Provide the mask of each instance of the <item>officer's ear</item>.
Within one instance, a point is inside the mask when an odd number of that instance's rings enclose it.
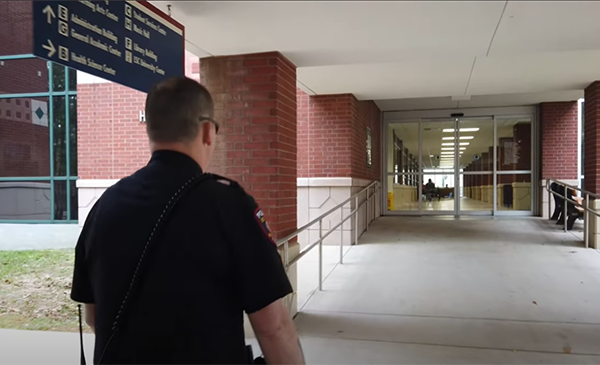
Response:
[[[212,145],[216,136],[216,134],[214,130],[214,127],[212,123],[202,123],[201,127],[202,143],[208,146]]]

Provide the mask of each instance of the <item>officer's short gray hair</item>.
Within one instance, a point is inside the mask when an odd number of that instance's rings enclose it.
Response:
[[[203,118],[213,118],[214,112],[214,105],[212,97],[207,89],[196,81],[186,77],[173,77],[155,84],[147,95],[145,107],[146,128],[149,139],[153,142],[171,143],[176,142],[190,142],[197,137]]]

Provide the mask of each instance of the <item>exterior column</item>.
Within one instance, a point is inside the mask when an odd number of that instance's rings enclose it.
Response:
[[[590,85],[585,89],[584,118],[584,189],[595,194],[600,194],[600,92],[600,81],[596,81]],[[590,236],[589,242],[590,246],[597,249],[600,248],[600,218],[590,213],[590,224],[589,228]],[[600,212],[600,199],[592,199],[590,196],[590,204],[595,210]]]
[[[540,212],[543,217],[548,218],[548,204],[550,204],[550,208],[553,212],[554,206],[554,198],[550,196],[550,201],[548,201],[549,197],[545,188],[546,184],[546,179],[550,178],[559,180],[569,184],[577,185],[577,162],[578,158],[577,154],[578,132],[578,108],[577,101],[572,101],[568,102],[558,102],[544,103],[540,104],[541,147],[542,153],[542,179],[540,183],[542,196],[540,200],[543,204],[540,208]]]
[[[200,80],[212,94],[215,105],[215,119],[222,124],[219,134],[210,171],[238,181],[249,194],[253,195],[266,216],[274,238],[279,239],[297,230],[297,115],[296,92],[296,66],[278,52],[206,58],[200,60]],[[297,289],[297,266],[288,268],[288,276],[295,290]],[[289,244],[289,259],[296,257],[301,249],[295,240]],[[289,301],[292,317],[297,311],[297,301],[292,294],[285,299]],[[245,328],[247,335],[253,336],[253,331],[245,315]],[[283,260],[283,247],[279,250]]]
[[[275,239],[281,238],[297,230],[296,193],[297,163],[296,145],[297,141],[296,90],[296,66],[278,52],[205,58],[200,60],[200,80],[212,94],[215,104],[215,119],[222,124],[210,170],[214,172],[236,180],[254,197],[266,216]]]
[[[301,227],[343,202],[374,181],[381,181],[381,151],[380,146],[381,112],[373,101],[359,101],[351,94],[307,96],[300,90],[298,113],[300,136],[298,154],[308,156],[299,166],[298,191],[298,222]],[[367,215],[366,204],[362,205],[366,197],[362,194],[359,200],[360,207],[357,225],[354,219],[347,220],[343,225],[325,239],[324,244],[329,245],[349,245],[354,242],[355,232],[359,235],[365,230]],[[400,175],[399,184],[392,184],[394,206],[400,206],[412,202],[415,188],[408,186],[413,177],[406,175]],[[347,217],[356,206],[353,200],[336,213],[329,215],[323,222],[323,231],[327,232],[341,221],[342,216]],[[304,247],[319,240],[318,224],[314,224],[305,235],[300,236],[300,245]],[[399,164],[399,172],[409,172],[413,162],[408,158],[409,151],[405,150]],[[369,215],[372,220],[373,211],[377,217],[381,209],[381,199],[378,195],[372,202]],[[367,160],[367,136],[369,132],[371,141],[371,165]]]

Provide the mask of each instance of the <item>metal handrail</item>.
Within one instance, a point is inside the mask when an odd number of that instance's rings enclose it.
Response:
[[[294,232],[276,241],[278,248],[284,246],[284,265],[287,272],[290,266],[296,263],[316,246],[319,246],[319,290],[322,290],[323,280],[323,275],[322,271],[323,263],[323,258],[322,251],[323,241],[332,233],[340,227],[349,219],[354,217],[355,221],[354,238],[354,244],[358,244],[359,235],[358,230],[358,212],[366,203],[365,222],[365,231],[367,231],[370,223],[376,218],[375,205],[370,202],[375,198],[381,187],[379,181],[374,181],[360,191],[328,211],[298,229]],[[319,239],[305,248],[295,258],[290,261],[289,256],[289,245],[290,241],[309,228],[318,223],[319,225]],[[323,235],[323,219],[341,208],[341,221]],[[347,217],[343,218],[343,207],[354,199],[355,201],[355,207]],[[339,263],[343,265],[343,228],[342,231],[342,238],[340,241],[340,254]],[[359,197],[365,193],[365,200],[359,205]]]
[[[589,249],[589,213],[593,213],[596,217],[600,217],[600,213],[590,208],[590,197],[595,198],[600,198],[600,194],[595,194],[582,189],[577,186],[571,185],[555,179],[546,179],[546,189],[548,192],[548,214],[549,220],[552,216],[551,201],[551,196],[554,195],[560,197],[563,201],[571,203],[578,207],[584,208],[584,239],[585,247]],[[585,199],[583,204],[567,197],[568,188],[581,192],[582,196]],[[562,195],[557,193],[551,189],[551,183],[556,183],[564,187],[564,194]],[[567,210],[568,204],[563,204],[563,213],[564,231],[567,232],[567,223],[568,217]]]

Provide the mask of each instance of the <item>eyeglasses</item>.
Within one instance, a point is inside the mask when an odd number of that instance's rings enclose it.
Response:
[[[215,130],[217,134],[219,131],[220,124],[215,120],[213,118],[207,117],[200,117],[199,119],[201,122],[206,121],[207,121],[211,123],[215,126]]]

